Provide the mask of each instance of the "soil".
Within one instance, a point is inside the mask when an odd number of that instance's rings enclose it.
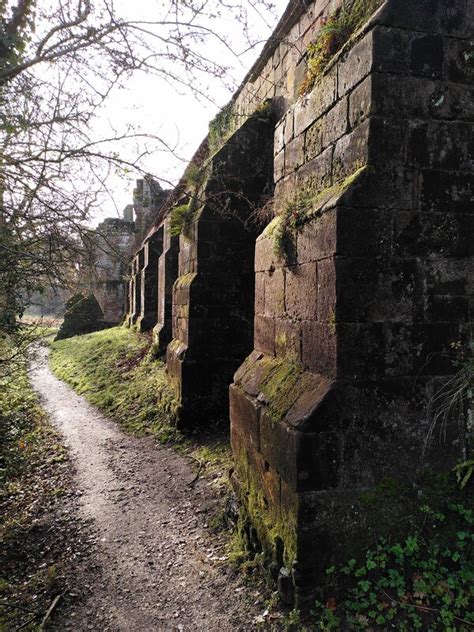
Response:
[[[47,349],[41,348],[32,366],[31,380],[52,423],[60,432],[70,453],[71,473],[69,497],[74,498],[77,513],[74,528],[83,531],[83,539],[89,549],[89,555],[77,559],[66,585],[76,587],[64,594],[49,623],[51,630],[98,631],[244,631],[266,628],[264,600],[260,592],[245,585],[242,577],[229,566],[222,539],[209,531],[207,520],[223,502],[208,480],[198,478],[190,460],[167,447],[158,445],[152,437],[137,438],[126,435],[114,424],[52,374],[47,365]]]

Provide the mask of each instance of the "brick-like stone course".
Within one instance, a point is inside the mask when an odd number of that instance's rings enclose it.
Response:
[[[385,476],[414,481],[422,465],[421,453],[430,425],[426,405],[437,389],[454,371],[452,347],[467,349],[473,292],[474,116],[472,45],[473,16],[468,0],[386,0],[367,25],[336,55],[308,95],[298,95],[306,70],[305,49],[342,1],[317,0],[305,4],[294,1],[232,102],[237,121],[232,135],[210,160],[193,223],[187,235],[171,239],[163,223],[163,254],[159,257],[157,333],[162,351],[166,347],[169,378],[181,401],[184,421],[192,425],[225,413],[229,383],[231,439],[236,464],[232,479],[244,505],[259,498],[277,536],[271,541],[262,526],[256,537],[278,567],[287,563],[296,607],[311,605],[324,574],[324,567],[363,545],[363,531],[352,509],[360,491],[372,487]],[[453,424],[446,445],[429,444],[422,464],[437,469],[449,468],[463,452],[465,438]],[[254,209],[273,191],[273,212],[281,217],[259,232],[248,221]],[[138,250],[131,277],[131,322],[140,308],[136,285],[144,266]],[[254,112],[267,97],[273,99],[275,129]],[[263,161],[274,176],[258,178],[255,166],[270,145],[274,154]]]

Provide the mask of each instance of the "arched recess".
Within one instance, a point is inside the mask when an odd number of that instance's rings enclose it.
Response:
[[[203,184],[199,187],[190,203],[192,217],[180,236],[179,274],[173,289],[172,341],[167,348],[167,366],[172,382],[181,402],[181,423],[190,426],[220,418],[228,418],[228,389],[236,369],[253,347],[253,324],[255,288],[254,273],[255,241],[259,231],[253,214],[272,190],[274,124],[269,116],[261,117],[257,114],[246,121],[208,162]]]

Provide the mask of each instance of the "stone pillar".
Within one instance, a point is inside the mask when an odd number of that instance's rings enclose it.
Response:
[[[439,428],[433,433],[428,403],[436,392],[457,370],[453,347],[467,350],[469,335],[469,303],[473,294],[472,238],[474,173],[467,143],[473,132],[474,114],[468,48],[473,19],[462,0],[416,2],[389,0],[343,54],[337,57],[309,94],[291,107],[278,125],[275,136],[275,209],[280,213],[257,240],[254,350],[236,373],[230,393],[231,434],[236,466],[234,481],[252,523],[247,535],[257,537],[278,576],[289,577],[297,608],[310,607],[324,578],[324,568],[343,559],[349,550],[351,558],[366,544],[367,526],[362,520],[358,496],[385,478],[414,483],[424,468],[447,471],[465,454],[466,409],[460,399],[446,427],[447,441],[439,442]]]
[[[210,160],[208,177],[193,199],[196,206],[193,221],[186,233],[180,235],[179,276],[174,285],[173,298],[173,339],[167,350],[168,371],[181,402],[182,410],[181,423],[190,426],[224,416],[228,405],[228,388],[235,370],[250,349],[252,342],[254,281],[253,274],[256,228],[248,219],[268,188],[272,164],[271,158],[273,123],[267,118],[255,116],[247,121]]]
[[[92,291],[102,310],[104,317],[104,321],[110,324],[119,323],[126,313],[126,301],[127,283],[125,277],[126,263],[132,252],[134,240],[134,223],[125,219],[108,218],[98,226],[93,237],[94,251],[94,261],[92,273]]]
[[[130,317],[130,326],[135,325],[141,314],[141,300],[142,296],[141,283],[141,272],[143,268],[145,255],[144,248],[141,248],[135,256],[132,263],[132,285],[131,283],[132,294],[131,301],[132,309]]]
[[[158,260],[158,308],[157,323],[153,330],[154,341],[160,354],[164,353],[169,343],[172,339],[172,313],[173,285],[178,275],[178,260],[179,238],[175,236],[171,236],[169,226],[169,219],[165,219],[163,223],[158,230],[161,231],[161,238],[163,242],[163,250]]]
[[[140,276],[141,296],[140,303],[141,301],[140,315],[137,321],[137,326],[140,331],[147,331],[153,328],[157,324],[158,310],[158,261],[163,249],[163,230],[158,230],[149,237],[144,245],[144,263]]]

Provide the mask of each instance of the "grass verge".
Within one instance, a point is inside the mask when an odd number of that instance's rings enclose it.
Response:
[[[36,630],[54,598],[64,592],[67,582],[65,578],[70,566],[72,553],[77,554],[79,546],[76,536],[76,516],[70,511],[71,521],[65,515],[58,521],[58,510],[66,493],[70,467],[67,453],[54,429],[49,425],[28,380],[27,359],[22,346],[19,350],[17,338],[3,334],[0,337],[0,356],[3,370],[0,379],[0,510],[2,517],[0,529],[0,630]],[[22,345],[26,335],[23,331],[19,335]]]
[[[225,488],[227,484],[227,471],[232,460],[228,436],[221,431],[216,433],[211,428],[204,432],[184,436],[176,427],[179,404],[168,383],[164,361],[156,359],[150,337],[124,327],[116,327],[102,331],[53,342],[51,348],[50,365],[54,373],[118,423],[125,431],[138,436],[147,434],[152,435],[161,443],[172,443],[175,448],[191,457],[200,471],[219,488]]]

